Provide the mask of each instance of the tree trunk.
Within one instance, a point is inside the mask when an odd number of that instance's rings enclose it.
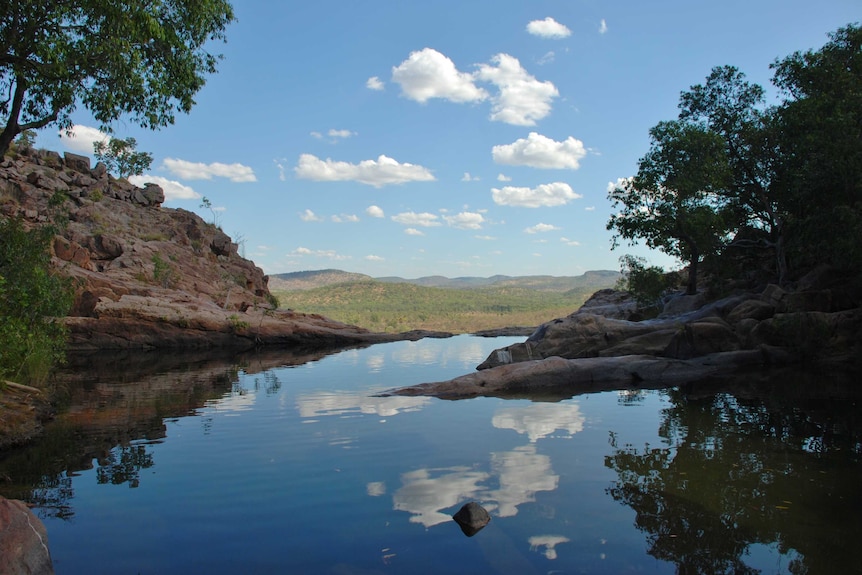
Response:
[[[12,142],[17,135],[17,132],[8,126],[0,133],[0,159],[4,158],[3,157],[9,149]]]
[[[688,282],[687,286],[686,295],[695,295],[697,292],[697,284],[698,262],[699,257],[696,255],[692,257],[689,265],[688,276]]]

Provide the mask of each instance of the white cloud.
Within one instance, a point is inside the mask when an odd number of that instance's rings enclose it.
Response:
[[[542,233],[559,230],[561,228],[550,224],[540,223],[525,229],[525,233],[531,234]]]
[[[366,82],[366,88],[376,91],[381,91],[385,89],[384,83],[376,76],[374,76],[369,78]]]
[[[128,178],[129,182],[140,187],[144,187],[146,183],[151,183],[159,185],[163,190],[165,194],[165,201],[196,199],[201,198],[201,195],[196,192],[192,188],[174,180],[169,180],[165,177],[149,175],[143,176],[133,175]]]
[[[496,237],[487,235],[476,235],[475,238],[480,240],[489,241],[493,241],[497,239]]]
[[[340,215],[332,215],[330,218],[332,222],[336,223],[340,223],[349,222],[354,223],[360,221],[358,216],[350,214],[342,214]]]
[[[561,237],[560,240],[568,246],[577,247],[581,245],[579,241],[573,240],[571,240],[565,237]]]
[[[349,130],[343,129],[339,130],[333,129],[328,130],[328,136],[335,138],[340,138],[345,139],[357,135],[357,133]]]
[[[322,160],[311,154],[301,154],[299,161],[294,170],[299,178],[308,179],[316,181],[354,181],[377,187],[414,181],[434,181],[435,177],[428,169],[422,166],[406,163],[401,164],[395,160],[384,155],[380,155],[377,160],[364,160],[357,164],[340,161],[334,161],[330,159]]]
[[[492,65],[482,64],[476,74],[477,79],[490,82],[499,88],[499,94],[492,98],[492,107],[491,120],[522,126],[531,126],[551,112],[551,100],[560,94],[552,82],[541,82],[526,72],[516,57],[501,53],[491,58]]]
[[[309,134],[313,137],[317,139],[321,139],[323,138],[323,134],[321,132],[315,131],[313,131]]]
[[[286,181],[285,167],[282,161],[275,159],[277,160],[273,160],[279,172],[279,180],[282,181]]]
[[[480,181],[480,178],[476,176],[472,176],[469,172],[465,172],[461,180],[461,181],[465,182]]]
[[[308,256],[319,257],[339,261],[348,260],[352,257],[338,254],[335,250],[313,250],[303,247],[299,247],[292,251],[290,255],[299,256]]]
[[[400,85],[404,96],[410,99],[423,103],[433,98],[440,98],[460,103],[482,101],[488,97],[487,92],[474,84],[474,75],[458,71],[453,62],[446,56],[431,48],[411,52],[408,59],[392,69],[392,80]]]
[[[589,212],[595,211],[596,207],[594,206],[589,206],[584,208],[586,212],[587,211],[591,211]]]
[[[365,256],[364,260],[371,261],[384,261],[385,258],[375,255],[371,255]]]
[[[481,229],[485,220],[482,214],[473,212],[462,212],[454,216],[444,216],[443,219],[447,222],[449,226],[458,228],[459,229],[467,229],[476,230]]]
[[[392,220],[399,224],[411,226],[432,227],[441,225],[439,218],[437,215],[425,212],[423,213],[417,213],[410,211],[412,212],[404,212],[391,217]]]
[[[323,218],[318,216],[310,209],[306,209],[303,213],[300,214],[300,220],[307,222],[319,222],[323,221]]]
[[[419,236],[425,236],[424,232],[421,231],[414,228],[407,228],[403,231],[406,235]]]
[[[496,163],[508,165],[519,165],[545,169],[570,169],[575,170],[579,168],[579,161],[587,154],[583,142],[570,136],[566,140],[559,142],[535,132],[530,132],[527,138],[521,138],[510,144],[493,146],[492,151],[492,157]]]
[[[604,34],[608,31],[608,27],[606,22],[603,18],[600,23],[599,30],[599,34]]]
[[[527,207],[532,208],[564,205],[570,201],[582,197],[580,194],[575,193],[568,184],[561,182],[542,184],[534,188],[505,186],[501,189],[492,188],[492,200],[497,204],[518,207]]]
[[[571,35],[571,31],[564,25],[559,23],[549,16],[543,20],[536,20],[529,22],[526,28],[527,32],[533,35],[551,39],[559,39],[567,37]]]
[[[509,182],[513,179],[512,178],[502,173],[501,173],[497,175],[497,180],[501,182]]]
[[[379,207],[375,205],[372,205],[366,208],[365,213],[371,217],[378,218],[383,218],[385,215],[383,210]]]
[[[82,154],[91,155],[94,153],[94,143],[110,139],[110,136],[96,128],[80,125],[74,125],[68,130],[62,129],[58,132],[62,144],[71,151]]]
[[[191,180],[210,180],[214,177],[221,177],[226,178],[233,182],[255,182],[256,178],[252,169],[239,163],[227,164],[217,162],[208,164],[171,158],[166,158],[163,162],[163,167],[178,177]]]
[[[536,64],[543,65],[553,62],[555,58],[555,52],[549,51],[538,60]]]

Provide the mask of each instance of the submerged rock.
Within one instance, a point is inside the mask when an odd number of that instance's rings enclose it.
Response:
[[[469,502],[453,515],[453,519],[457,522],[466,536],[471,537],[477,533],[490,522],[490,515],[482,506],[475,502]]]

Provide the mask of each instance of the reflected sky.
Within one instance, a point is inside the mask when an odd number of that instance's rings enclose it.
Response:
[[[330,391],[304,394],[297,397],[296,404],[302,418],[311,418],[325,416],[340,416],[359,413],[384,417],[390,417],[395,415],[419,410],[430,402],[430,398],[424,397],[403,397],[399,396],[381,397],[373,397],[374,390],[362,393]],[[383,392],[381,387],[377,392]]]
[[[527,435],[531,443],[549,436],[559,429],[566,434],[558,437],[570,438],[584,429],[585,416],[580,412],[580,406],[576,403],[536,403],[525,406],[503,408],[497,411],[492,420],[492,424],[495,428],[504,429],[511,429],[521,434]]]

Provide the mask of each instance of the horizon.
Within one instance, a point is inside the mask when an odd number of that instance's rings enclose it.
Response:
[[[473,276],[469,275],[455,276],[447,276],[440,274],[431,274],[412,277],[388,274],[377,276],[371,276],[362,272],[358,272],[337,268],[326,268],[322,269],[316,269],[298,270],[290,272],[282,272],[266,275],[275,276],[294,274],[330,272],[337,272],[351,274],[366,275],[373,279],[386,278],[390,277],[408,280],[415,280],[434,277],[440,277],[452,280],[463,279],[488,279],[499,276],[515,278],[524,277],[552,277],[556,278],[569,277],[579,277],[588,273],[603,272],[610,272],[619,273],[619,270],[607,269],[601,269],[587,270],[581,273],[565,275],[543,274],[530,274],[522,275],[500,274],[493,274],[486,276]]]
[[[755,3],[733,0],[718,6],[666,0],[660,9],[645,3],[598,4],[543,0],[529,3],[480,1],[445,7],[416,3],[380,4],[320,2],[303,5],[261,4],[244,0],[232,2],[238,19],[226,30],[227,44],[212,45],[212,52],[225,54],[217,74],[209,77],[189,115],[178,115],[175,124],[153,133],[123,120],[112,126],[116,138],[136,137],[139,150],[153,153],[151,170],[132,181],[163,185],[167,207],[187,209],[220,226],[267,275],[346,266],[373,277],[575,276],[591,270],[619,270],[618,257],[630,253],[671,270],[682,266],[674,259],[641,246],[610,249],[608,186],[634,173],[649,144],[648,130],[659,122],[676,118],[679,93],[704,80],[714,66],[735,65],[774,100],[770,64],[794,52],[820,48],[833,30],[859,20],[858,0],[831,0],[812,10],[809,2],[769,0]],[[38,131],[36,146],[92,155],[92,143],[104,138],[91,114],[80,108],[71,115],[76,125],[71,138],[54,127]]]

